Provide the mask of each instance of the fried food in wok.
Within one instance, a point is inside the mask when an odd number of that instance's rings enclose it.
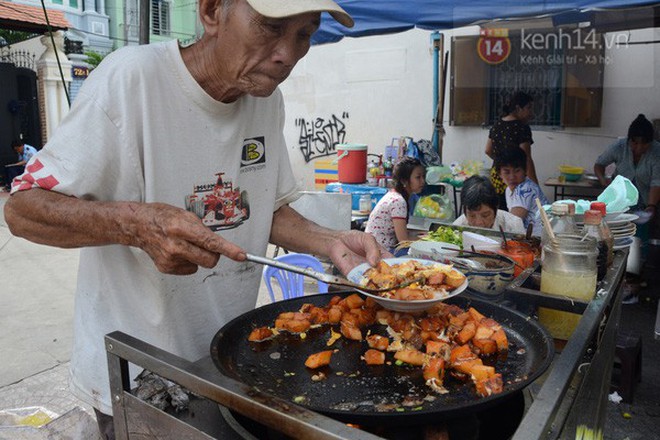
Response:
[[[298,312],[283,312],[275,319],[274,328],[265,327],[255,328],[249,336],[249,341],[260,342],[279,335],[280,331],[295,333],[294,329],[327,325],[340,327],[340,334],[331,329],[328,346],[335,346],[336,340],[342,337],[352,344],[364,344],[362,361],[372,366],[400,364],[413,368],[422,368],[425,384],[436,393],[443,394],[448,392],[444,385],[446,371],[453,379],[472,383],[477,394],[483,397],[503,392],[502,374],[497,372],[495,366],[483,363],[485,358],[490,363],[499,356],[506,356],[508,349],[508,340],[503,328],[499,323],[471,307],[467,311],[457,306],[440,303],[421,313],[410,314],[383,309],[373,298],[362,299],[359,295],[354,294],[344,298],[335,295],[323,308],[307,303]],[[304,365],[311,369],[327,366],[333,353],[341,353],[341,348],[311,354]],[[327,317],[335,314],[340,317],[335,323]],[[289,321],[306,323],[292,325]]]

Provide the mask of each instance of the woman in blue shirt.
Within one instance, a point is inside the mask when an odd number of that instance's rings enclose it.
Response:
[[[639,192],[639,208],[645,209],[654,215],[657,210],[657,205],[660,201],[660,142],[653,140],[654,130],[652,123],[641,114],[630,124],[627,139],[621,139],[609,146],[607,150],[598,157],[594,166],[594,172],[603,186],[607,186],[610,182],[605,176],[605,167],[613,163],[616,165],[615,175],[621,175],[629,179],[637,188]]]

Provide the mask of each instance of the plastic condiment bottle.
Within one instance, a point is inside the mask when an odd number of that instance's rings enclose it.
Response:
[[[601,214],[601,219],[600,228],[602,232],[606,239],[608,245],[607,262],[607,267],[611,266],[613,260],[614,246],[614,237],[605,219],[606,213],[606,204],[602,202],[592,202],[590,205],[590,209],[599,211]]]
[[[392,177],[393,167],[393,165],[390,157],[388,156],[384,162],[383,161],[383,165],[384,175],[387,177]]]
[[[583,236],[592,237],[596,239],[598,252],[597,261],[597,279],[602,280],[605,276],[608,266],[608,253],[612,251],[608,243],[608,236],[605,235],[605,231],[601,227],[602,217],[600,212],[596,210],[587,210],[584,215],[584,227],[582,233]]]
[[[359,199],[359,211],[362,213],[370,213],[372,209],[372,201],[371,194],[362,194]]]
[[[573,215],[575,211],[575,207],[573,204],[558,202],[554,202],[551,206],[550,224],[552,229],[555,234],[568,234],[573,235],[578,233],[578,229],[574,218],[570,211],[572,210]],[[542,243],[546,244],[548,240],[548,236],[544,228],[542,234]]]

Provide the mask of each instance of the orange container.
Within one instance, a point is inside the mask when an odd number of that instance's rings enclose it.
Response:
[[[513,259],[517,264],[514,269],[514,277],[517,277],[525,269],[532,266],[537,252],[531,244],[512,240],[508,240],[506,249],[503,246],[499,253]]]

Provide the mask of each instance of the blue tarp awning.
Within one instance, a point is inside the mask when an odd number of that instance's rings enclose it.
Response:
[[[339,41],[345,36],[357,37],[402,32],[416,27],[421,29],[432,30],[449,29],[497,19],[550,16],[557,20],[563,15],[570,15],[573,22],[578,21],[589,21],[579,19],[579,15],[584,14],[586,18],[590,12],[597,9],[609,9],[632,8],[660,3],[650,1],[638,0],[605,0],[589,1],[585,0],[565,1],[539,0],[477,0],[473,1],[447,0],[334,0],[339,4],[355,19],[355,27],[347,29],[324,14],[321,26],[312,38],[313,45]]]

